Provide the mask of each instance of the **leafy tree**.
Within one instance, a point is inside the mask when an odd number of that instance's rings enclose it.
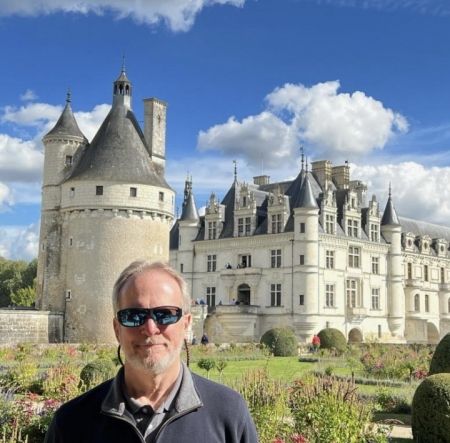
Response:
[[[274,328],[265,332],[261,338],[260,342],[266,346],[274,356],[280,356],[285,357],[290,356],[294,356],[298,355],[298,341],[294,333],[290,329],[286,328]]]
[[[37,267],[37,261],[36,259],[29,263],[22,260],[8,260],[0,256],[0,307],[5,307],[10,305],[12,301],[11,296],[17,293],[18,290],[29,287],[34,289]]]
[[[29,286],[25,288],[19,288],[16,292],[11,294],[11,301],[16,305],[25,307],[32,306],[35,301],[35,297],[36,293],[35,288]]]

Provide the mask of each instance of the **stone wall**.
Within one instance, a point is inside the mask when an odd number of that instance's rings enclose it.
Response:
[[[40,344],[55,343],[59,343],[63,341],[63,315],[46,311],[39,311],[32,309],[0,309],[0,344],[14,344],[24,342]]]

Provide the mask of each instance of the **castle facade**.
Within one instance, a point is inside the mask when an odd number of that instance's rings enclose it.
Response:
[[[182,272],[190,285],[194,299],[204,299],[208,310],[203,314],[204,328],[213,342],[245,342],[257,340],[270,328],[283,326],[291,328],[301,342],[308,342],[314,334],[327,327],[340,329],[350,342],[373,340],[389,343],[437,343],[441,337],[450,331],[450,228],[398,216],[390,194],[382,212],[375,196],[366,199],[367,187],[363,182],[350,179],[349,165],[334,166],[328,161],[313,161],[311,171],[306,170],[302,156],[302,168],[295,180],[271,184],[267,175],[255,177],[252,184],[239,181],[235,170],[234,181],[221,202],[212,193],[203,216],[199,216],[194,197],[191,179],[187,178],[182,214],[172,228],[170,236],[170,260],[172,265]]]

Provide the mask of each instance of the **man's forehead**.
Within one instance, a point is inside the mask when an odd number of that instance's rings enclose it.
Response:
[[[137,274],[129,278],[122,288],[121,292],[140,288],[146,289],[150,289],[156,284],[167,284],[176,286],[177,289],[179,289],[178,283],[173,276],[166,272],[162,270],[156,269],[150,269]]]

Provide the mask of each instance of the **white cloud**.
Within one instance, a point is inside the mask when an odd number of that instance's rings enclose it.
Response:
[[[41,127],[48,121],[56,122],[62,111],[62,106],[56,106],[44,103],[29,103],[19,108],[11,106],[6,106],[3,110],[3,114],[0,121],[4,123],[12,123],[23,126]]]
[[[75,112],[74,115],[80,129],[87,139],[91,141],[95,135],[108,113],[112,106],[108,104],[102,104],[94,107],[93,111],[87,112]]]
[[[28,226],[8,226],[0,227],[0,256],[4,257],[4,258],[16,260],[21,259],[29,261],[37,257],[38,253],[39,237],[39,224],[32,224]]]
[[[244,6],[245,0],[137,0],[133,1],[127,0],[90,0],[89,2],[76,0],[15,0],[13,1],[5,1],[0,3],[0,16],[19,15],[30,16],[54,14],[59,12],[102,15],[106,12],[111,12],[119,19],[130,17],[137,22],[152,25],[157,25],[163,21],[172,31],[188,31],[192,26],[196,17],[204,7],[215,5],[230,5],[240,7]]]
[[[358,91],[351,94],[338,92],[340,85],[337,81],[316,84],[309,88],[300,84],[288,84],[276,89],[265,97],[269,109],[258,115],[245,118],[240,123],[232,116],[226,123],[216,125],[205,131],[200,131],[197,146],[201,151],[214,150],[230,156],[243,155],[250,168],[258,169],[263,156],[265,164],[269,169],[299,157],[295,152],[301,141],[309,153],[314,152],[314,158],[342,159],[349,154],[354,159],[367,154],[376,149],[382,149],[394,136],[408,131],[408,123],[405,117],[383,106],[381,102]]]
[[[266,167],[272,168],[280,164],[281,160],[288,158],[299,146],[298,140],[290,125],[286,123],[272,113],[266,111],[256,116],[248,117],[239,122],[232,116],[225,124],[214,126],[207,131],[200,131],[198,138],[198,147],[201,151],[216,150],[230,156],[243,155],[248,164],[259,166],[263,160]]]
[[[387,200],[389,183],[391,183],[392,191],[392,196],[398,215],[439,224],[447,225],[450,218],[450,167],[431,167],[427,168],[418,163],[409,161],[396,164],[389,164],[377,166],[361,165],[362,166],[351,165],[351,178],[363,180],[368,186],[368,193],[369,199],[372,194],[377,194],[377,199],[380,203],[380,209],[383,211]]]
[[[25,101],[32,101],[37,99],[38,97],[34,91],[30,89],[27,89],[25,93],[21,95],[20,96],[20,100]]]

